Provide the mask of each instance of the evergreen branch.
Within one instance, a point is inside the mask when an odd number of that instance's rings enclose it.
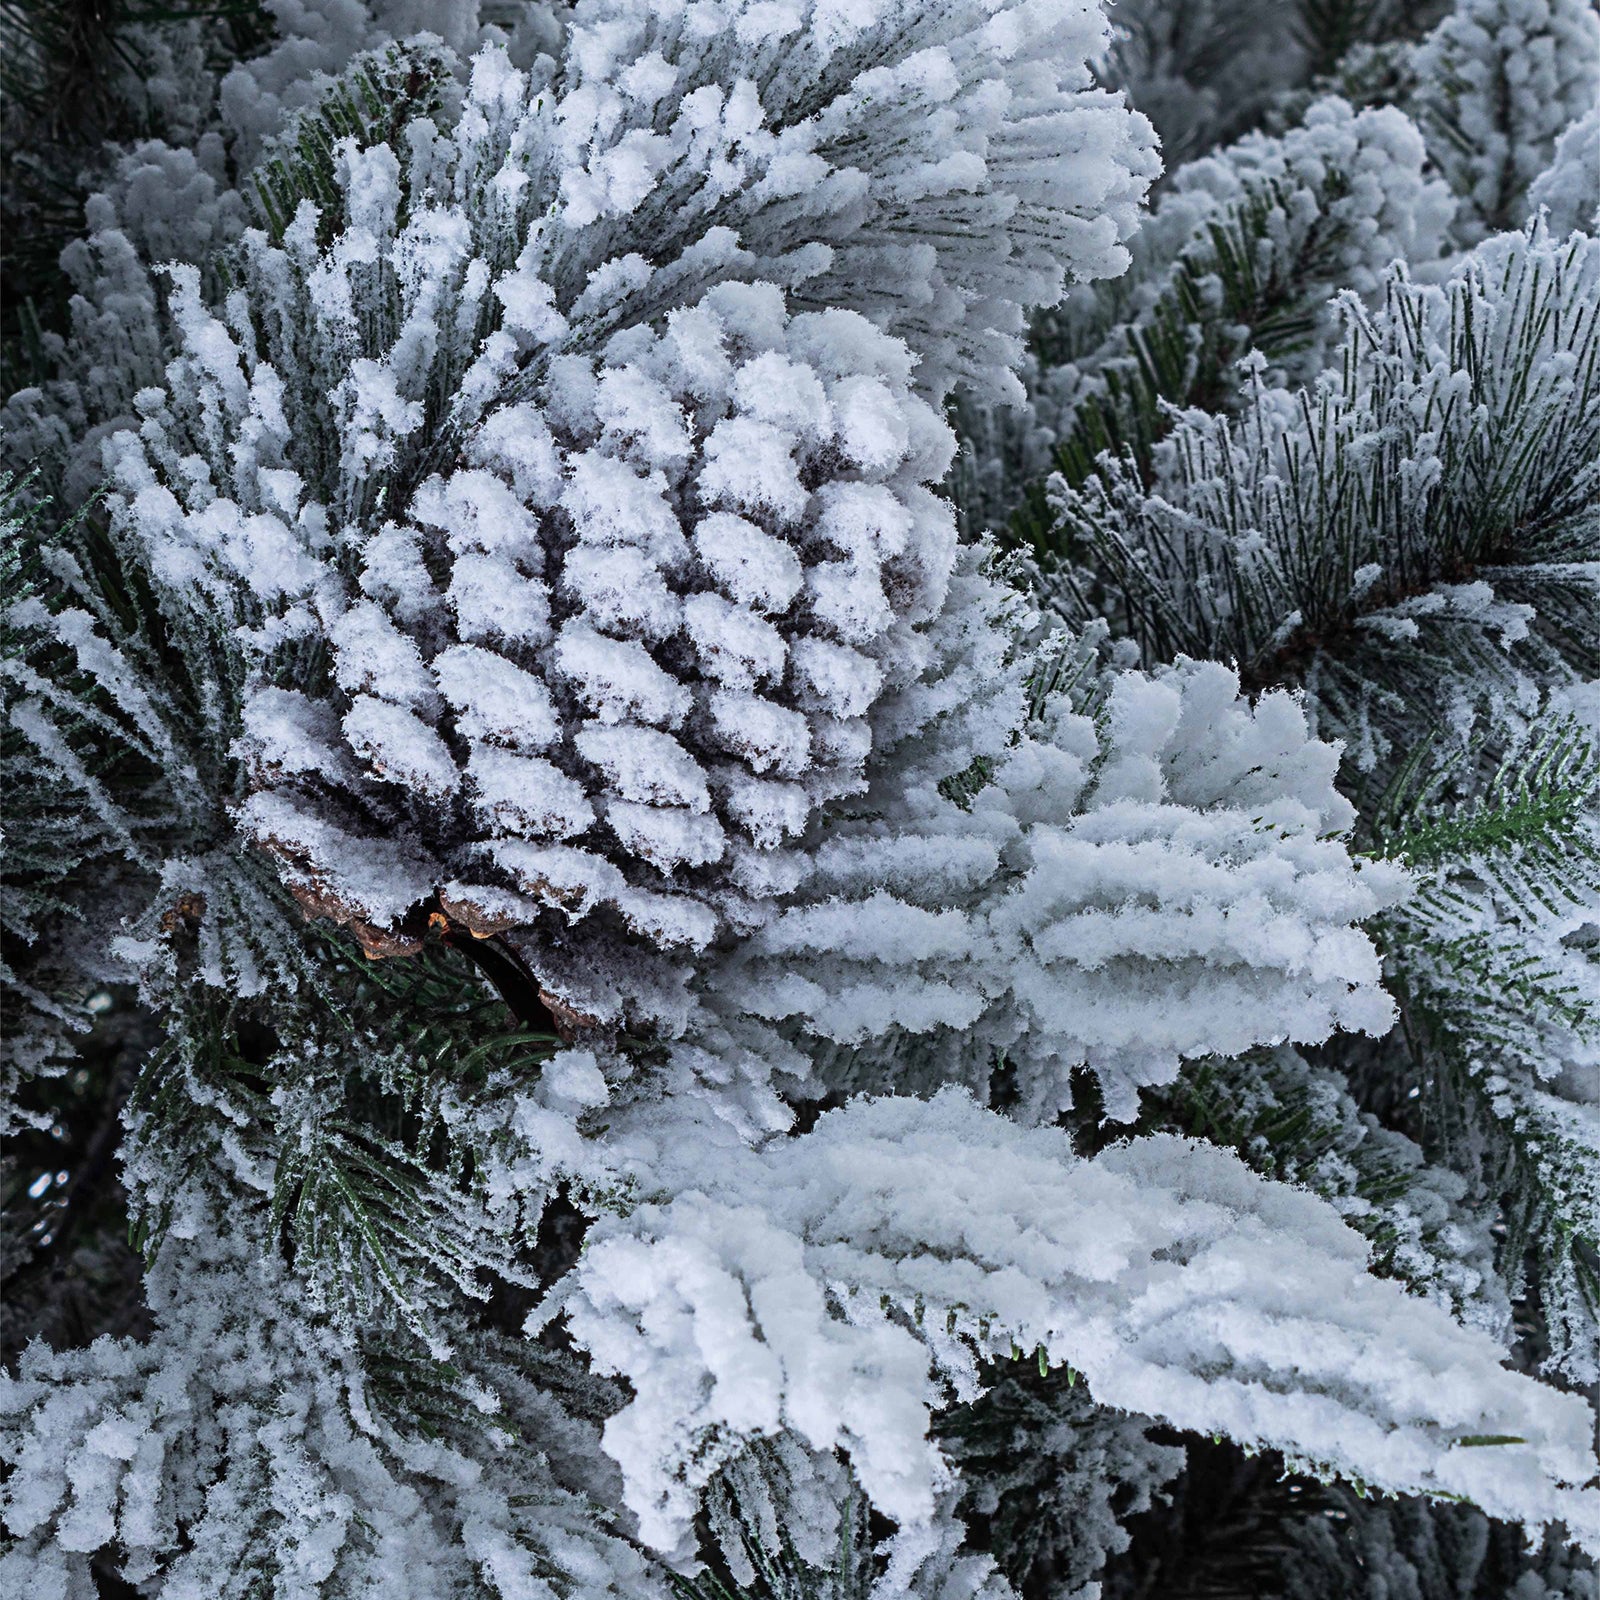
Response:
[[[858,1486],[843,1471],[835,1474],[843,1491],[837,1505],[838,1533],[832,1552],[819,1555],[820,1564],[802,1555],[782,1518],[796,1486],[791,1482],[785,1452],[760,1440],[749,1445],[713,1484],[700,1548],[708,1563],[695,1577],[675,1574],[670,1578],[676,1600],[867,1600],[883,1565],[874,1548],[868,1505]],[[809,1487],[812,1493],[834,1486],[827,1478]]]
[[[1436,740],[1422,740],[1397,771],[1369,824],[1377,853],[1427,873],[1447,875],[1422,897],[1440,893],[1460,905],[1460,894],[1445,885],[1465,872],[1490,885],[1512,908],[1527,907],[1529,916],[1579,903],[1600,889],[1600,745],[1573,719],[1561,717],[1526,740],[1516,740],[1487,781],[1475,783],[1462,754],[1434,760]],[[1453,785],[1466,791],[1453,805],[1442,797]]]
[[[961,1510],[977,1545],[995,1552],[1000,1567],[1021,1595],[1074,1594],[1105,1575],[1105,1564],[1129,1547],[1127,1528],[1164,1499],[1162,1489],[1182,1471],[1184,1456],[1147,1417],[1127,1415],[1097,1405],[1081,1375],[1066,1367],[1037,1370],[1029,1359],[988,1364],[979,1397],[943,1412],[934,1425],[941,1447],[961,1469],[964,1486]]]
[[[1564,1062],[1586,1060],[1600,1043],[1600,987],[1594,950],[1568,936],[1571,902],[1594,904],[1600,889],[1592,827],[1564,857],[1553,849],[1539,874],[1521,881],[1496,857],[1470,852],[1454,869],[1444,866],[1415,909],[1391,915],[1377,929],[1402,1009],[1405,1041],[1429,1119],[1428,1143],[1500,1200],[1505,1227],[1498,1251],[1500,1274],[1519,1283],[1531,1258],[1544,1309],[1551,1365],[1582,1382],[1594,1381],[1600,1337],[1600,1128],[1591,1105],[1563,1093]],[[1519,874],[1527,866],[1514,847],[1505,854]]]
[[[436,51],[409,43],[366,58],[348,70],[311,108],[296,115],[286,132],[266,148],[252,175],[253,199],[271,241],[280,244],[302,201],[309,201],[319,213],[318,244],[329,245],[334,235],[342,199],[335,175],[338,147],[350,140],[360,150],[399,141],[405,127],[417,118],[435,115],[442,106],[442,89],[449,76],[448,62]]]
[[[1132,460],[1147,479],[1156,447],[1184,408],[1225,409],[1236,399],[1234,366],[1247,350],[1259,350],[1269,361],[1280,362],[1307,347],[1322,305],[1315,293],[1338,238],[1337,225],[1322,210],[1286,250],[1278,240],[1276,224],[1291,207],[1292,188],[1285,180],[1272,179],[1251,187],[1245,195],[1205,221],[1198,236],[1180,254],[1156,302],[1084,363],[1105,386],[1090,389],[1057,450],[1056,468],[1068,485],[1081,486],[1095,471],[1099,456],[1108,451]],[[1346,177],[1335,170],[1327,176],[1321,198],[1329,206],[1345,193]],[[1035,545],[1048,531],[1036,529]]]
[[[1297,0],[1295,31],[1307,51],[1309,76],[1320,78],[1333,72],[1356,44],[1375,36],[1389,8],[1382,0]]]
[[[484,1130],[474,1128],[469,1108],[502,1092],[506,1079],[547,1058],[560,1041],[522,1029],[484,1028],[485,995],[470,966],[438,943],[406,963],[368,961],[337,939],[307,933],[321,948],[318,989],[295,1004],[253,1005],[200,994],[181,1005],[181,1024],[147,1062],[131,1098],[128,1119],[135,1151],[162,1150],[161,1173],[139,1186],[134,1241],[148,1260],[161,1248],[178,1201],[196,1181],[213,1182],[231,1166],[243,1177],[271,1173],[271,1202],[263,1223],[317,1305],[351,1327],[384,1323],[380,1305],[429,1345],[437,1343],[437,1308],[459,1296],[482,1300],[495,1280],[536,1286],[538,1275],[519,1259],[531,1246],[531,1237],[486,1237],[482,1218]]]
[[[1446,1297],[1458,1310],[1492,1322],[1506,1315],[1493,1279],[1492,1210],[1470,1198],[1467,1185],[1453,1173],[1430,1164],[1419,1146],[1358,1107],[1341,1073],[1309,1064],[1291,1050],[1196,1062],[1172,1087],[1152,1099],[1150,1124],[1229,1147],[1263,1176],[1308,1187],[1330,1201],[1373,1246],[1372,1271],[1400,1278],[1419,1293]]]
[[[1300,682],[1312,686],[1334,728],[1368,745],[1369,723],[1421,695],[1440,707],[1472,677],[1514,681],[1520,658],[1559,674],[1571,639],[1580,671],[1589,651],[1566,625],[1544,629],[1530,605],[1497,596],[1480,575],[1492,566],[1596,590],[1600,565],[1592,496],[1600,461],[1600,332],[1592,289],[1598,258],[1585,241],[1557,246],[1534,234],[1505,238],[1481,261],[1473,257],[1443,291],[1419,289],[1392,275],[1384,314],[1372,319],[1352,305],[1343,349],[1315,388],[1291,396],[1257,379],[1242,419],[1186,413],[1163,448],[1158,483],[1146,484],[1137,460],[1103,458],[1099,476],[1079,488],[1056,479],[1057,546],[1045,580],[1071,617],[1105,613],[1156,661],[1178,654],[1236,660],[1249,686]]]

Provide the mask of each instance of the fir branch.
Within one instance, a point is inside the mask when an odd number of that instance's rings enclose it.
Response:
[[[1505,1226],[1499,1252],[1502,1275],[1515,1283],[1530,1256],[1547,1309],[1554,1365],[1592,1378],[1600,1296],[1600,1131],[1591,1106],[1562,1092],[1563,1062],[1583,1060],[1600,1044],[1600,960],[1577,932],[1600,906],[1600,756],[1592,736],[1570,720],[1556,720],[1530,738],[1510,741],[1511,752],[1483,776],[1458,759],[1439,761],[1425,743],[1403,764],[1378,808],[1371,828],[1379,849],[1410,861],[1420,877],[1414,900],[1380,920],[1376,928],[1402,1008],[1404,1035],[1431,1122],[1430,1141],[1478,1183],[1503,1197]]]
[[[1428,875],[1445,871],[1408,911],[1408,917],[1428,916],[1434,894],[1445,898],[1435,915],[1446,916],[1461,903],[1447,886],[1450,878],[1469,872],[1511,908],[1531,918],[1578,904],[1600,890],[1600,744],[1573,718],[1556,716],[1526,739],[1512,738],[1511,747],[1486,781],[1476,781],[1463,754],[1440,753],[1437,740],[1422,740],[1398,769],[1368,824],[1376,852]],[[1460,785],[1465,791],[1451,804],[1445,793]]]

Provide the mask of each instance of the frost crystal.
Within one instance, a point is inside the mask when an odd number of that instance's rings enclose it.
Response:
[[[1559,238],[1573,231],[1600,232],[1600,104],[1565,130],[1556,143],[1553,163],[1533,181],[1529,191],[1530,209],[1546,208],[1549,230]]]

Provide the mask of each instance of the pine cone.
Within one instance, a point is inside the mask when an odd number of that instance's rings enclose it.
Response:
[[[538,926],[538,944],[570,945],[575,922],[661,950],[705,947],[749,898],[786,886],[782,846],[804,832],[822,805],[862,787],[872,702],[919,667],[917,627],[940,608],[955,548],[952,512],[928,488],[947,468],[953,443],[938,413],[910,391],[910,353],[853,312],[790,315],[772,286],[723,285],[655,331],[638,328],[596,361],[560,355],[534,392],[492,409],[465,439],[454,470],[426,478],[393,520],[347,530],[346,572],[319,571],[311,610],[332,664],[330,692],[318,696],[260,680],[245,702],[246,747],[255,790],[240,812],[244,831],[270,852],[309,912],[350,924],[373,954],[411,949],[434,905],[475,934]]]

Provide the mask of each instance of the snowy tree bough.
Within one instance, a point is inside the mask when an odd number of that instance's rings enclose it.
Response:
[[[1046,1587],[1123,1600],[1133,1514],[1172,1524],[1204,1434],[1314,1480],[1405,1497],[1389,1511],[1344,1511],[1375,1584],[1430,1600],[1495,1583],[1527,1600],[1593,1600],[1582,1553],[1600,1546],[1592,1415],[1600,1198],[1600,638],[1594,628],[1600,286],[1575,75],[1598,39],[1580,0],[1490,0],[1273,18],[1214,80],[1258,76],[1225,115],[1160,74],[1203,75],[1209,8],[1195,7],[1197,55],[1141,0],[1119,40],[1090,0],[584,0],[565,8],[273,0],[274,38],[244,61],[190,17],[148,92],[162,119],[107,155],[67,275],[79,298],[4,413],[4,460],[38,470],[0,489],[5,782],[4,982],[26,1006],[0,1109],[42,1177],[6,1188],[25,1329],[71,1330],[36,1313],[49,1283],[121,1273],[125,1293],[83,1297],[110,1337],[16,1346],[0,1386],[4,1582],[80,1600],[113,1568],[150,1595],[443,1596],[517,1600],[629,1595],[1005,1600]],[[1127,71],[1196,150],[1140,225],[1157,164],[1149,124],[1100,80]],[[1311,1510],[1275,1546],[1297,1600],[1334,1573]],[[1029,565],[977,536],[984,506],[1046,508]],[[87,1095],[128,1197],[68,1150]],[[1039,1387],[986,1407],[1020,1361]],[[126,1216],[140,1260],[94,1234]]]
[[[812,1133],[743,1158],[709,1182],[598,1228],[563,1305],[575,1332],[604,1368],[627,1375],[636,1398],[607,1424],[606,1447],[622,1464],[645,1538],[670,1547],[683,1532],[698,1486],[740,1438],[793,1427],[816,1449],[844,1445],[867,1492],[890,1516],[913,1521],[930,1516],[941,1464],[926,1437],[932,1370],[967,1395],[975,1389],[975,1359],[1020,1348],[1083,1371],[1100,1402],[1267,1447],[1387,1490],[1457,1495],[1531,1526],[1559,1519],[1592,1549],[1600,1540],[1590,1408],[1501,1367],[1497,1343],[1366,1274],[1367,1245],[1320,1199],[1259,1179],[1230,1154],[1202,1143],[1140,1138],[1083,1162],[1057,1130],[1023,1130],[950,1089],[929,1101],[870,1099],[824,1115]]]

